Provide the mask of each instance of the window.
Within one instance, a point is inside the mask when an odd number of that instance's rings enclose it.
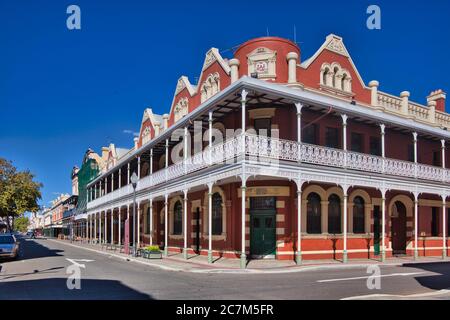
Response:
[[[181,235],[182,233],[182,212],[183,210],[182,205],[180,201],[177,201],[174,206],[173,219],[173,235]]]
[[[369,141],[370,145],[370,154],[378,156],[381,156],[381,142],[379,137],[370,137]]]
[[[326,147],[335,148],[339,148],[339,129],[337,128],[327,127],[326,130],[325,136],[326,142],[325,140]]]
[[[358,196],[354,198],[353,205],[353,233],[364,233],[365,231],[365,205],[364,200],[360,197]]]
[[[201,96],[201,103],[202,103],[220,91],[220,77],[218,73],[213,73],[215,74],[210,74],[201,86],[200,90]]]
[[[431,236],[436,237],[438,236],[438,208],[436,207],[432,207],[432,211],[431,228]]]
[[[256,131],[256,134],[259,135],[270,137],[271,135],[271,119],[269,118],[261,118],[259,119],[255,119],[254,122],[254,127]]]
[[[328,218],[328,231],[329,233],[336,234],[341,233],[341,208],[340,199],[337,195],[333,194],[329,197]]]
[[[304,142],[310,144],[318,144],[317,141],[317,124],[307,124],[303,127],[302,132],[302,142]]]
[[[321,200],[320,196],[316,193],[310,193],[307,198],[307,233],[312,234],[319,234],[322,232],[321,229]]]
[[[220,194],[216,192],[216,193],[213,194],[212,199],[212,234],[215,235],[221,235],[223,226],[222,220],[223,216],[222,211],[222,205],[223,203],[222,198]]]
[[[355,132],[351,133],[351,150],[353,151],[362,153],[363,151],[363,135],[358,133],[353,133]]]

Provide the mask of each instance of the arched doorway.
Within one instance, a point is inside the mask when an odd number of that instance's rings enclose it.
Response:
[[[404,204],[400,201],[396,201],[392,207],[391,222],[391,234],[393,254],[406,254],[406,231],[407,227],[406,218],[406,208]]]

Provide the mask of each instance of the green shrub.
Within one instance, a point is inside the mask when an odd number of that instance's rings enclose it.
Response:
[[[153,246],[148,246],[144,248],[146,250],[152,252],[160,252],[160,250],[159,246],[155,245],[151,245]]]

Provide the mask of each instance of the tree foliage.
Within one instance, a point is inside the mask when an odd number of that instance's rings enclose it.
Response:
[[[14,229],[16,231],[22,232],[26,232],[28,229],[29,221],[28,217],[22,216],[20,217],[19,217],[15,220]]]
[[[15,219],[21,216],[26,212],[35,212],[39,210],[38,200],[41,199],[41,192],[42,184],[34,180],[35,176],[28,170],[23,171],[19,171],[14,167],[10,161],[0,158],[0,217],[7,218],[6,221],[10,230],[12,229],[9,218]]]

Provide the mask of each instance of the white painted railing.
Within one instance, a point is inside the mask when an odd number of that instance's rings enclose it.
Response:
[[[303,143],[299,144],[293,141],[253,135],[246,135],[246,153],[251,156],[263,159],[268,157],[291,161],[299,161],[299,153],[301,162],[327,166],[337,167],[369,172],[391,174],[389,175],[417,178],[426,180],[450,182],[450,170],[423,164],[416,164],[412,162],[387,158],[354,152]]]
[[[273,166],[273,160],[279,160],[308,163],[318,165],[350,169],[364,172],[381,173],[390,175],[417,178],[426,180],[450,183],[450,170],[423,164],[416,164],[408,161],[398,160],[349,151],[302,143],[300,144],[294,141],[255,135],[245,134],[245,153],[249,160],[255,160],[267,164],[270,160]],[[163,183],[206,168],[212,165],[228,163],[233,163],[235,159],[242,155],[242,135],[213,146],[210,152],[208,148],[186,159],[156,172],[139,180],[137,184],[137,191]],[[107,194],[88,203],[88,209],[103,204],[129,194],[133,191],[131,185],[127,185],[119,189]]]

